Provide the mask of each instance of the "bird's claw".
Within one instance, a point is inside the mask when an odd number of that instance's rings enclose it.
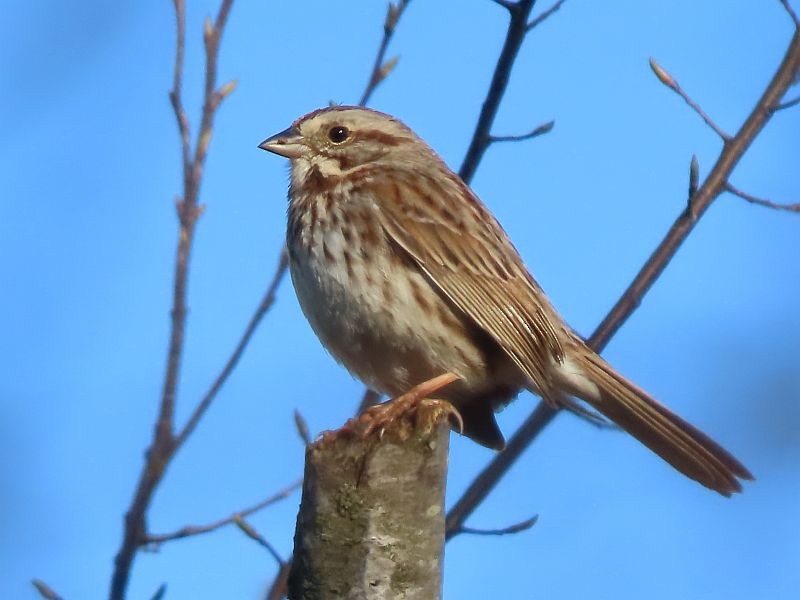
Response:
[[[450,421],[458,425],[459,431],[463,432],[463,420],[454,406],[448,402],[429,398],[429,396],[459,378],[459,377],[451,373],[446,373],[417,385],[408,391],[384,403],[367,408],[358,419],[368,421],[362,435],[367,436],[376,431],[379,431],[379,439],[382,439],[387,428],[396,420],[409,413],[416,411],[423,401],[438,404],[445,410]]]

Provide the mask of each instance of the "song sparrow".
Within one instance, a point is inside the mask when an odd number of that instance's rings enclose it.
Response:
[[[332,355],[370,388],[393,396],[445,372],[452,372],[461,378],[438,393],[462,414],[464,434],[484,445],[499,449],[505,444],[494,418],[494,410],[514,398],[523,387],[560,407],[576,396],[618,424],[685,475],[726,496],[741,490],[739,479],[753,479],[747,469],[728,452],[619,374],[564,322],[526,268],[503,228],[464,182],[407,126],[386,114],[358,107],[339,106],[313,111],[259,146],[291,160],[287,237],[291,276],[303,311],[320,340]]]

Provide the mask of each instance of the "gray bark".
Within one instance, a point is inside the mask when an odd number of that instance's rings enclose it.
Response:
[[[368,436],[345,431],[328,433],[307,448],[303,492],[296,530],[293,562],[289,580],[289,599],[294,600],[324,600],[335,599],[358,600],[436,600],[441,598],[442,567],[444,543],[444,498],[449,438],[448,413],[440,404],[424,401],[414,414],[393,421],[380,437],[376,432]]]

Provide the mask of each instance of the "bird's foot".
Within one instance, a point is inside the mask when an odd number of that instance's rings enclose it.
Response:
[[[416,414],[418,408],[423,401],[434,403],[445,410],[450,421],[459,432],[463,431],[463,421],[460,414],[454,406],[446,401],[429,398],[429,396],[460,378],[452,373],[446,373],[419,384],[406,392],[384,403],[369,407],[357,418],[366,425],[362,434],[366,436],[377,431],[380,437],[397,420],[407,415]]]
[[[419,408],[424,405],[444,412],[453,428],[463,433],[463,421],[457,409],[447,401],[428,398],[428,397],[460,377],[450,373],[446,373],[419,384],[406,392],[386,402],[368,407],[359,415],[347,421],[344,426],[337,430],[323,432],[321,436],[322,440],[329,443],[339,438],[344,438],[356,436],[364,438],[377,432],[379,439],[383,437],[384,433],[401,419],[411,417],[415,419],[419,416]]]

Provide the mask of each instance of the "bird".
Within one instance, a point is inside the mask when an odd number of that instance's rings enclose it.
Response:
[[[493,415],[526,388],[554,407],[574,406],[576,397],[618,425],[683,474],[725,497],[742,490],[741,480],[753,480],[751,473],[725,449],[619,373],[562,319],[528,269],[504,229],[481,200],[429,145],[398,119],[375,110],[356,106],[330,106],[305,114],[286,129],[264,140],[258,147],[290,160],[286,240],[291,278],[304,315],[328,353],[371,389],[398,398],[411,389],[450,372],[455,380],[436,394],[454,406],[460,417],[462,433],[482,445],[501,451],[506,443]]]

